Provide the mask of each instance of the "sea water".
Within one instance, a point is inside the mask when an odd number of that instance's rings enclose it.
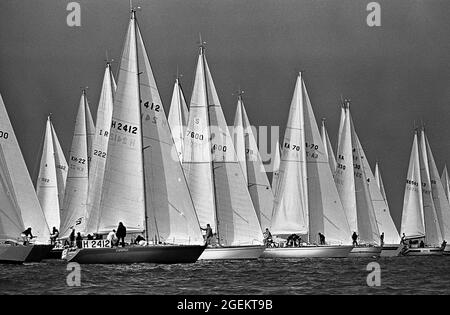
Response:
[[[450,256],[445,257],[411,257],[348,259],[266,259],[247,261],[199,261],[193,264],[162,265],[146,264],[118,265],[80,265],[79,274],[79,286],[73,286],[70,280],[72,269],[63,261],[50,261],[20,265],[0,265],[0,294],[187,294],[191,295],[204,294],[263,294],[267,295],[296,294],[450,294]],[[379,265],[379,283],[369,285],[368,278],[372,278],[369,264],[374,262]]]

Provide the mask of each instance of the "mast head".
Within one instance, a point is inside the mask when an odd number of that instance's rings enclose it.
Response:
[[[237,91],[234,93],[233,94],[238,96],[238,100],[241,101],[243,100],[243,95],[245,92],[243,89],[242,91],[239,87],[238,91]]]
[[[206,47],[206,42],[202,40],[202,37],[200,32],[199,35],[199,40],[198,44],[200,49],[200,54],[204,54]]]

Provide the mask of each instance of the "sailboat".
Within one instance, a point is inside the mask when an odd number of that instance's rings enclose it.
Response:
[[[263,236],[258,218],[254,208],[241,165],[238,160],[233,143],[212,78],[205,56],[205,46],[201,41],[190,107],[189,119],[184,139],[183,166],[200,223],[201,228],[206,229],[208,224],[215,233],[215,237],[199,259],[256,259],[264,252]]]
[[[350,229],[335,185],[325,149],[301,72],[299,73],[292,100],[282,148],[280,173],[276,190],[273,214],[271,222],[271,234],[283,237],[293,234],[299,234],[307,238],[307,243],[297,247],[287,247],[282,242],[266,249],[262,257],[298,258],[302,257],[333,258],[346,258],[354,247],[350,245]],[[327,246],[315,240],[319,233],[325,235],[327,242]]]
[[[132,10],[120,65],[117,88],[114,98],[111,127],[102,188],[100,206],[91,210],[97,215],[90,213],[86,233],[108,234],[120,221],[126,226],[128,234],[144,234],[147,243],[143,246],[137,245],[116,248],[105,246],[101,248],[83,248],[67,252],[66,260],[81,263],[109,264],[126,263],[192,263],[196,261],[205,248],[199,224],[179,159],[173,158],[171,154],[174,144],[141,34],[136,19],[136,10]]]
[[[181,85],[179,78],[175,80],[173,91],[170,108],[168,116],[168,121],[173,137],[176,151],[181,161],[183,160],[182,156],[183,150],[183,145],[185,130],[187,125],[189,112],[188,111],[184,94]]]
[[[428,161],[425,145],[424,133],[422,129],[419,139],[417,128],[414,132],[413,143],[411,153],[406,182],[404,198],[401,232],[405,241],[409,241],[409,246],[404,248],[403,255],[410,256],[417,256],[442,255],[443,249],[439,246],[442,239],[439,225],[437,221],[437,215],[432,196],[430,175],[428,167]],[[422,247],[419,246],[419,240],[423,240],[426,246]]]
[[[255,209],[261,226],[263,230],[270,227],[270,221],[272,216],[273,204],[273,193],[261,158],[254,133],[246,112],[243,100],[242,93],[238,94],[238,100],[233,129],[236,154],[241,165]]]
[[[71,148],[69,155],[69,167],[66,181],[66,185],[64,197],[63,206],[61,213],[60,238],[67,239],[74,228],[76,232],[83,232],[85,229],[87,210],[86,205],[88,194],[88,183],[89,145],[88,136],[89,114],[86,92],[83,88],[76,118]]]
[[[325,118],[323,118],[322,121],[321,131],[321,135],[325,150],[326,155],[327,155],[330,167],[331,170],[333,174],[336,170],[337,165],[336,160],[328,134],[325,124]]]
[[[351,252],[350,257],[366,257],[379,256],[381,253],[381,247],[379,247],[379,232],[376,220],[374,206],[367,180],[367,168],[364,162],[365,157],[363,153],[361,145],[355,131],[349,108],[349,101],[345,101],[341,110],[344,114],[343,126],[340,126],[341,133],[339,139],[339,146],[337,156],[337,167],[334,178],[345,211],[348,219],[351,231],[357,234],[360,241],[360,245],[355,247]]]
[[[34,245],[23,246],[19,239],[21,234],[25,229],[25,219],[22,212],[29,211],[44,215],[38,201],[21,152],[5,107],[2,97],[0,93],[0,177],[1,178],[0,189],[0,263],[23,263],[30,254]],[[37,229],[32,232],[37,235],[39,240],[43,240],[48,235],[49,237],[49,231],[40,230],[39,227],[33,224],[32,227]],[[28,220],[27,224],[33,223]]]
[[[92,146],[92,158],[90,163],[88,184],[87,209],[86,208],[87,217],[86,222],[94,223],[99,220],[99,212],[93,209],[99,209],[101,203],[102,189],[104,180],[106,161],[108,153],[108,142],[111,132],[111,127],[115,89],[114,77],[111,68],[111,63],[107,61],[104,73],[101,92],[97,110],[96,127],[96,131]],[[86,225],[83,234],[87,235],[86,230],[95,230],[96,227]]]
[[[377,223],[379,223],[379,230],[384,231],[383,224],[380,224],[381,220],[378,219],[378,217],[384,218],[388,222],[387,226],[390,226],[391,232],[385,235],[385,242],[382,247],[381,257],[394,257],[399,256],[402,250],[403,246],[401,243],[399,234],[390,214],[390,212],[386,194],[378,162],[376,162],[375,167],[374,178],[377,186],[381,195],[381,199],[379,196],[376,187],[371,188],[371,196],[377,196],[378,194],[377,201],[381,207],[382,212],[380,213],[385,216],[377,216]],[[371,184],[373,181],[373,177],[369,178]],[[367,165],[368,169],[371,166]]]

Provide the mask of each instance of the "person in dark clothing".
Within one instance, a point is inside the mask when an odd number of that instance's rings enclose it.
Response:
[[[134,241],[134,244],[139,245],[141,241],[145,241],[145,238],[143,236],[139,235],[138,235]]]
[[[286,246],[290,246],[295,247],[293,246],[298,246],[298,242],[300,238],[297,234],[292,234],[288,236]]]
[[[211,240],[213,237],[213,232],[211,227],[208,223],[206,228],[202,228],[200,229],[206,231],[205,236],[205,241],[207,245],[209,245],[211,244]]]
[[[384,239],[385,235],[384,232],[380,235],[380,239],[381,247],[385,246],[384,245]]]
[[[263,232],[264,240],[264,244],[267,246],[271,245],[273,242],[272,234],[270,232],[268,228],[267,227],[264,233]]]
[[[78,248],[82,248],[82,241],[83,239],[80,232],[77,233],[76,241],[76,245]]]
[[[124,223],[120,222],[119,223],[117,230],[116,235],[118,239],[118,243],[122,243],[121,244],[123,248],[125,246],[125,242],[124,238],[126,237],[126,227],[122,224]]]
[[[87,240],[94,240],[94,237],[90,234],[87,235]]]
[[[404,232],[401,239],[401,244],[406,245],[406,236]]]
[[[424,248],[425,246],[425,244],[423,240],[422,239],[419,245],[420,248]]]
[[[358,237],[358,236],[356,232],[354,232],[352,236],[353,244],[353,246],[358,246],[358,241],[357,243]]]
[[[445,250],[447,243],[445,239],[441,245],[441,248]]]
[[[325,245],[326,243],[325,239],[325,235],[319,232],[319,241],[320,245]]]
[[[33,234],[32,236],[32,231],[31,227],[30,227],[23,231],[21,235],[23,239],[23,245],[28,245],[30,240],[34,238]]]
[[[70,242],[70,246],[73,247],[74,247],[75,239],[75,229],[72,229],[72,231],[69,237]]]
[[[56,241],[59,235],[59,233],[58,229],[55,228],[57,227],[53,227],[52,232],[52,234],[50,236],[51,245],[55,245],[56,243]]]

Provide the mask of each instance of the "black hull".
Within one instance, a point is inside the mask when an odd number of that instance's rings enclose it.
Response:
[[[50,252],[54,246],[55,245],[34,245],[30,253],[25,260],[25,262],[40,262],[47,257]]]
[[[66,259],[70,262],[76,262],[82,264],[121,264],[144,263],[167,264],[190,263],[196,262],[205,249],[205,245],[188,245],[184,246],[168,245],[161,245],[157,246],[139,246],[112,248],[90,248],[80,249],[68,253]]]
[[[53,248],[55,249],[50,250],[44,259],[62,259],[62,255],[63,249],[59,248],[57,249]]]

